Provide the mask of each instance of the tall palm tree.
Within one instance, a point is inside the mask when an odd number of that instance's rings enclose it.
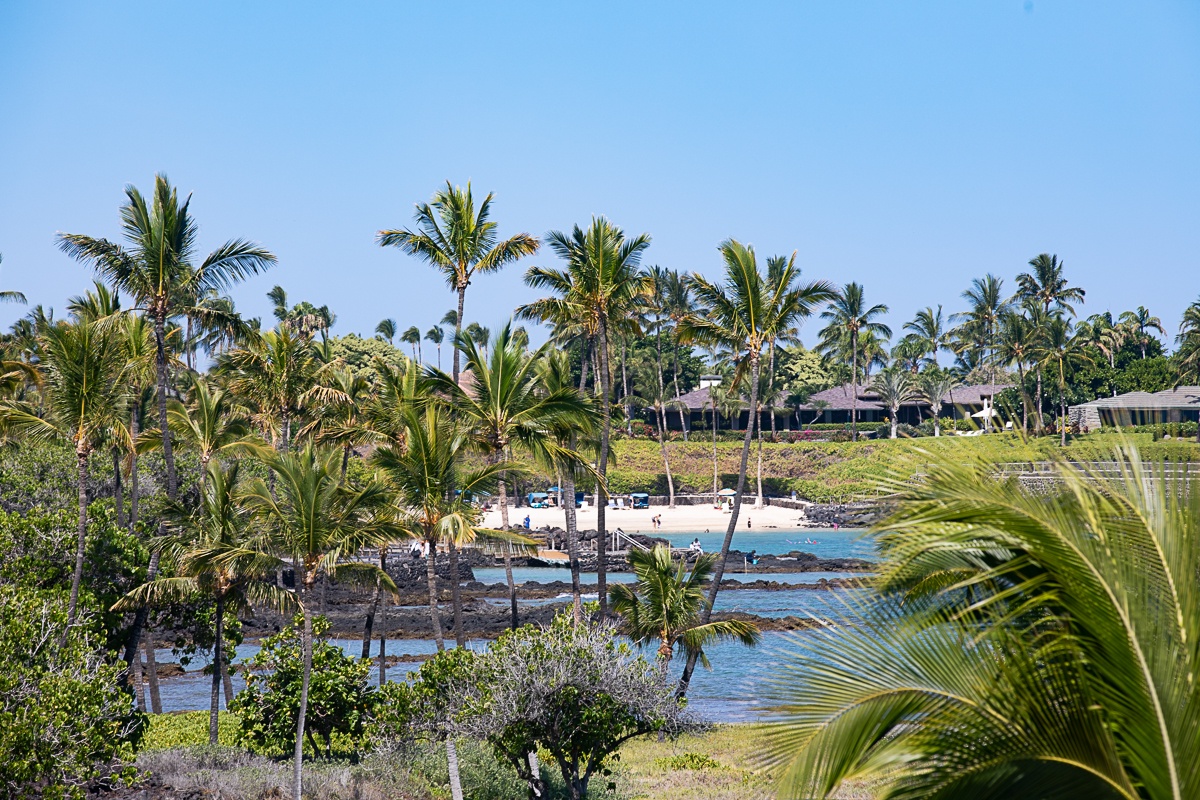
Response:
[[[1119,319],[1135,336],[1140,347],[1142,360],[1146,359],[1146,350],[1151,338],[1150,331],[1156,331],[1161,335],[1165,335],[1165,331],[1159,318],[1151,315],[1144,306],[1138,306],[1136,311],[1126,311],[1121,313]]]
[[[390,318],[385,318],[376,326],[375,333],[385,339],[389,344],[393,344],[398,331],[395,320]]]
[[[465,357],[465,367],[474,377],[469,388],[464,389],[449,375],[435,371],[431,389],[448,398],[452,414],[468,427],[475,446],[488,462],[511,462],[516,450],[543,463],[561,463],[576,455],[557,444],[555,430],[563,426],[578,427],[586,424],[590,409],[573,387],[560,387],[557,391],[546,393],[537,373],[537,364],[549,349],[545,344],[531,355],[513,339],[511,323],[506,323],[494,338],[489,355],[463,333],[455,343]],[[510,599],[511,624],[514,631],[519,625],[516,587],[513,579],[510,547],[504,546],[503,554]],[[503,530],[509,530],[507,474],[501,471],[498,482],[498,498]]]
[[[415,215],[417,230],[402,229],[378,231],[377,242],[382,246],[394,246],[422,259],[440,271],[452,290],[457,293],[458,303],[453,323],[456,339],[461,332],[466,289],[474,275],[495,272],[507,265],[537,252],[539,241],[525,232],[499,242],[495,222],[490,220],[493,194],[489,193],[476,212],[470,184],[465,189],[453,186],[447,181],[445,189],[436,193],[431,202],[417,205]],[[459,353],[456,349],[453,359],[452,375],[457,381],[460,371]]]
[[[597,466],[598,480],[597,530],[598,585],[601,617],[607,615],[607,539],[606,520],[607,490],[605,485],[610,445],[612,413],[612,394],[610,364],[610,335],[622,328],[636,330],[635,311],[649,289],[647,278],[639,267],[642,255],[651,242],[648,233],[628,239],[622,230],[602,217],[595,217],[586,231],[576,225],[570,235],[554,230],[547,235],[550,248],[567,263],[562,271],[533,266],[526,273],[525,282],[534,288],[551,290],[554,295],[517,308],[519,317],[555,322],[573,318],[583,329],[596,352],[600,405],[600,439]]]
[[[775,707],[770,741],[781,780],[780,795],[825,798],[850,777],[889,797],[1037,797],[1052,800],[1085,797],[1179,800],[1200,794],[1200,738],[1194,735],[1200,704],[1194,681],[1200,666],[1200,594],[1193,588],[1200,565],[1200,494],[1181,463],[1149,464],[1129,448],[1118,454],[1117,475],[1093,476],[1083,467],[1060,463],[1053,474],[1059,488],[1048,495],[999,479],[984,461],[940,464],[919,484],[895,483],[900,499],[893,515],[876,528],[882,561],[873,592],[854,606],[855,625],[837,626],[794,640],[794,653],[781,667],[766,700]]]
[[[257,409],[254,419],[280,452],[287,452],[291,443],[293,425],[298,422],[317,386],[317,378],[324,369],[317,358],[311,343],[287,326],[275,331],[267,331],[249,341],[243,346],[221,356],[216,365],[216,374],[225,379],[230,392],[244,405]]]
[[[898,418],[900,407],[916,397],[918,390],[914,383],[912,373],[905,369],[901,369],[893,366],[881,370],[872,383],[870,387],[879,397],[879,401],[889,409],[890,438],[897,438]]]
[[[136,307],[154,320],[159,424],[163,439],[163,452],[166,463],[168,498],[177,498],[177,479],[167,416],[168,359],[166,349],[166,324],[175,316],[188,313],[210,289],[221,290],[275,265],[276,257],[256,244],[240,239],[230,240],[196,263],[198,226],[190,214],[190,195],[182,201],[163,173],[156,175],[153,196],[147,200],[132,184],[125,188],[127,200],[120,210],[124,245],[80,234],[59,234],[59,248],[69,256],[92,264],[99,276],[132,299]]]
[[[419,364],[423,362],[419,351],[421,339],[421,333],[418,327],[414,325],[404,331],[400,336],[401,341],[409,344],[411,349],[413,359]]]
[[[931,306],[918,311],[913,320],[904,324],[903,329],[909,332],[915,342],[919,343],[926,356],[927,363],[936,365],[938,353],[944,350],[949,350],[952,339],[950,330],[947,326],[944,316],[942,306],[938,305],[935,311]]]
[[[1179,366],[1179,374],[1176,386],[1188,383],[1195,384],[1200,383],[1200,300],[1196,300],[1184,310],[1175,340],[1177,348],[1175,357]],[[1198,427],[1197,442],[1200,443],[1200,427]]]
[[[202,492],[209,472],[208,464],[215,459],[251,457],[262,457],[267,449],[262,440],[252,434],[246,410],[235,403],[225,390],[212,386],[202,377],[198,377],[191,386],[186,403],[173,399],[169,401],[168,420],[173,436],[183,447],[195,450],[200,463]],[[146,431],[138,444],[139,453],[158,448],[161,441],[161,432],[151,429]]]
[[[267,603],[282,609],[290,605],[290,595],[269,582],[276,560],[256,552],[249,515],[239,494],[240,463],[234,460],[226,468],[218,460],[207,463],[198,508],[190,513],[180,507],[169,508],[168,526],[173,535],[166,540],[164,550],[174,563],[173,576],[149,581],[128,594],[113,607],[113,611],[125,611],[162,601],[184,601],[197,592],[210,595],[214,602],[214,636],[209,728],[209,745],[218,744],[218,719],[222,681],[225,680],[226,706],[231,698],[231,685],[224,660],[224,625],[226,612],[236,614],[252,602]]]
[[[753,248],[730,238],[719,246],[725,268],[724,285],[715,285],[696,273],[690,282],[700,309],[682,320],[680,336],[685,343],[695,342],[728,347],[738,357],[738,378],[745,374],[750,387],[749,407],[752,415],[757,407],[763,347],[781,331],[790,329],[812,313],[813,307],[834,297],[836,291],[823,281],[797,285],[794,276],[794,262],[788,265],[770,282],[759,269]],[[731,515],[701,617],[702,623],[709,623],[736,527],[745,485],[748,459],[754,425],[748,424],[743,440],[738,479]],[[681,679],[679,693],[685,694],[696,664],[696,655],[690,654]]]
[[[760,632],[754,623],[737,620],[701,622],[701,610],[704,604],[703,586],[712,576],[716,559],[715,554],[704,554],[697,557],[688,570],[687,559],[672,560],[671,548],[657,545],[651,549],[630,550],[629,560],[636,577],[636,584],[616,584],[610,591],[611,608],[622,620],[622,632],[639,645],[656,644],[659,667],[665,674],[674,653],[679,649],[685,655],[700,659],[707,669],[710,665],[703,649],[708,644],[730,640],[752,647],[759,642]]]
[[[940,416],[945,398],[951,394],[959,386],[958,382],[949,371],[941,369],[935,366],[929,366],[916,377],[916,389],[919,393],[930,405],[932,414],[935,437],[940,437],[941,431]]]
[[[1027,365],[1034,361],[1040,332],[1035,329],[1027,316],[1011,311],[1002,316],[995,361],[1003,365],[1015,365],[1018,371],[1022,405],[1022,433],[1028,433],[1029,400],[1025,387],[1025,377]]]
[[[965,338],[977,348],[980,354],[979,361],[990,367],[989,383],[995,385],[996,352],[1000,322],[1010,305],[1003,295],[1003,280],[989,273],[981,279],[974,279],[970,288],[963,292],[962,297],[971,305],[967,311],[956,315]]]
[[[672,338],[674,355],[673,362],[673,388],[675,397],[682,396],[680,383],[681,343],[679,336],[679,322],[693,311],[694,300],[691,294],[691,287],[685,276],[672,269],[668,274],[663,298],[666,310],[674,326]],[[679,404],[678,409],[682,433],[686,442],[690,431],[686,416],[686,406]]]
[[[122,375],[125,365],[120,341],[109,333],[102,322],[83,319],[47,327],[42,333],[42,388],[41,409],[28,402],[6,401],[0,404],[0,423],[9,434],[36,441],[53,440],[71,442],[76,455],[78,516],[77,540],[67,619],[73,623],[76,619],[86,548],[87,520],[87,486],[90,456],[99,445],[114,438],[122,439],[125,447],[130,446],[123,420],[128,399],[128,387]]]
[[[388,574],[374,565],[350,559],[362,548],[384,546],[401,535],[390,493],[382,481],[373,478],[360,487],[345,486],[338,477],[338,452],[321,453],[310,446],[293,453],[270,453],[264,462],[277,478],[273,490],[259,477],[245,487],[245,504],[263,527],[261,539],[252,549],[230,551],[229,560],[245,552],[258,554],[260,566],[270,571],[284,567],[296,569],[296,599],[303,615],[302,647],[304,659],[294,755],[293,800],[302,800],[302,752],[312,665],[313,588],[321,574],[366,586],[378,582],[395,595],[397,589]]]
[[[441,326],[435,325],[426,332],[424,338],[428,341],[436,346],[437,356],[437,369],[440,370],[442,368],[440,359],[441,345],[444,340],[445,332]]]
[[[891,328],[877,319],[888,312],[888,305],[878,304],[868,307],[865,300],[863,288],[860,284],[852,282],[835,292],[827,310],[821,313],[821,319],[828,320],[828,324],[820,333],[818,351],[831,356],[844,358],[848,355],[851,362],[851,424],[852,440],[857,440],[857,400],[860,378],[860,338],[865,334],[887,337],[891,337]]]
[[[1067,373],[1079,366],[1092,362],[1085,341],[1075,335],[1070,320],[1060,312],[1052,316],[1043,337],[1035,351],[1040,364],[1053,368],[1057,376],[1059,393],[1060,409],[1059,426],[1062,446],[1066,447],[1067,415]]]
[[[1032,272],[1019,274],[1016,279],[1019,298],[1027,298],[1041,305],[1045,313],[1049,313],[1053,306],[1074,317],[1076,313],[1073,303],[1084,303],[1085,292],[1082,288],[1070,286],[1063,274],[1064,262],[1060,262],[1056,255],[1042,253],[1029,261]]]
[[[5,290],[0,292],[0,302],[14,302],[22,304],[26,304],[27,302],[25,295],[19,291]],[[0,264],[3,260],[2,254],[0,254]]]
[[[477,322],[471,322],[463,329],[462,334],[475,344],[481,350],[486,351],[490,335],[490,329],[481,325]]]

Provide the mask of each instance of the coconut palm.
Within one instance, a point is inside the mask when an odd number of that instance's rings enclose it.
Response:
[[[1027,366],[1033,362],[1038,343],[1039,331],[1035,329],[1027,316],[1010,311],[1002,316],[995,361],[1002,365],[1015,365],[1018,371],[1022,405],[1022,432],[1028,433],[1029,400],[1025,387],[1025,377]]]
[[[314,391],[318,377],[324,368],[317,358],[311,343],[288,326],[254,337],[243,346],[222,355],[216,365],[215,373],[224,379],[231,393],[245,406],[256,409],[253,419],[280,452],[287,452],[291,443],[293,425],[298,422]]]
[[[393,344],[398,331],[395,320],[390,318],[385,318],[376,326],[375,333],[385,339],[389,344]]]
[[[1044,312],[1048,314],[1053,306],[1074,317],[1076,313],[1073,303],[1084,303],[1085,291],[1081,288],[1070,286],[1063,274],[1064,262],[1060,262],[1056,255],[1042,253],[1029,261],[1032,272],[1019,274],[1016,279],[1018,287],[1018,297],[1028,299],[1041,305]]]
[[[885,337],[891,337],[891,328],[877,319],[889,311],[885,304],[866,305],[863,288],[860,284],[852,282],[835,292],[827,310],[821,313],[821,319],[828,320],[828,324],[820,333],[818,352],[844,360],[848,357],[851,363],[851,430],[852,440],[857,440],[857,398],[860,379],[860,339],[866,334]]]
[[[1149,465],[1129,448],[1118,452],[1118,475],[1090,476],[1084,468],[1061,462],[1055,470],[1059,490],[1035,493],[996,477],[991,464],[943,463],[918,484],[895,483],[902,499],[877,531],[882,561],[875,593],[851,603],[856,622],[799,638],[768,693],[774,717],[770,740],[784,796],[827,798],[849,777],[866,783],[883,796],[921,798],[1089,797],[1178,800],[1200,794],[1200,737],[1194,736],[1200,705],[1193,679],[1200,667],[1200,594],[1193,588],[1200,565],[1200,494],[1181,464]]]
[[[26,304],[27,302],[25,295],[18,291],[6,290],[4,291],[0,291],[0,302],[14,302],[22,304]],[[3,262],[2,254],[0,254],[0,263]]]
[[[522,258],[537,253],[539,241],[525,232],[499,242],[495,222],[490,220],[493,194],[489,193],[476,212],[470,184],[466,188],[454,187],[447,181],[445,189],[436,193],[431,202],[417,205],[415,216],[418,230],[382,230],[377,235],[377,242],[382,246],[394,246],[422,259],[440,271],[452,290],[457,293],[458,303],[453,322],[456,340],[461,332],[466,289],[475,275],[493,273]],[[451,375],[457,380],[460,370],[459,352],[455,350]]]
[[[445,333],[442,327],[438,326],[434,326],[426,332],[424,338],[428,341],[436,346],[437,356],[437,368],[441,371],[441,361],[440,359],[441,345],[444,340]]]
[[[889,409],[890,438],[895,439],[897,435],[899,409],[902,405],[913,400],[918,395],[918,389],[913,379],[912,373],[907,370],[894,367],[889,367],[880,371],[870,386],[881,402]]]
[[[197,592],[210,595],[214,603],[214,635],[209,730],[209,745],[218,744],[218,719],[222,681],[225,680],[226,706],[231,698],[231,688],[225,663],[224,625],[226,613],[236,614],[253,603],[267,603],[281,609],[291,606],[290,594],[274,586],[270,580],[276,564],[275,560],[256,551],[248,512],[239,494],[240,463],[234,460],[227,467],[214,460],[207,463],[199,507],[190,513],[178,506],[168,509],[168,526],[172,535],[165,539],[163,550],[174,565],[173,577],[154,579],[135,589],[113,606],[113,611],[126,611],[165,601],[186,601]]]
[[[436,371],[430,388],[448,399],[452,413],[468,428],[476,449],[490,462],[512,461],[516,451],[543,463],[559,464],[577,456],[558,445],[555,435],[556,428],[586,426],[590,409],[573,387],[560,387],[557,391],[546,393],[538,378],[537,365],[550,346],[544,345],[533,353],[528,353],[513,339],[511,323],[506,323],[494,338],[489,354],[463,334],[454,342],[464,355],[464,367],[473,376],[469,388],[462,387],[449,375]],[[519,625],[516,587],[513,579],[510,547],[504,546],[503,554],[510,599],[511,624],[514,631]],[[508,530],[507,473],[501,472],[498,481],[498,501],[504,530]]]
[[[526,273],[525,282],[534,288],[551,290],[554,295],[517,308],[517,316],[557,323],[570,319],[579,326],[596,353],[600,406],[600,437],[597,467],[598,476],[597,531],[598,585],[601,617],[607,614],[606,512],[607,502],[606,479],[612,421],[610,355],[610,336],[625,330],[638,330],[634,314],[649,289],[648,280],[639,267],[642,254],[651,242],[648,233],[628,239],[622,230],[602,217],[595,217],[586,231],[576,225],[570,235],[554,230],[546,236],[551,249],[567,263],[562,271],[533,266]]]
[[[926,363],[936,365],[938,353],[944,350],[950,350],[952,336],[944,318],[942,306],[938,305],[935,311],[931,306],[918,311],[913,320],[904,324],[903,329],[910,332],[913,341],[918,343],[926,359]]]
[[[1125,311],[1120,314],[1119,321],[1131,331],[1140,347],[1141,357],[1144,361],[1147,355],[1146,351],[1151,338],[1151,331],[1156,331],[1161,335],[1165,335],[1165,331],[1159,318],[1151,315],[1144,306],[1138,306],[1136,311]]]
[[[715,285],[696,273],[689,280],[700,309],[680,321],[682,342],[726,346],[737,355],[738,371],[735,382],[744,374],[750,386],[749,408],[752,414],[757,407],[763,347],[781,331],[791,329],[810,314],[815,306],[834,297],[836,291],[823,281],[796,285],[793,260],[770,283],[759,269],[753,248],[730,238],[719,247],[725,266],[724,285]],[[731,515],[701,618],[702,623],[709,623],[736,526],[745,485],[748,459],[754,425],[748,424],[743,440],[738,479]],[[697,657],[690,653],[680,684],[679,694],[685,694]]]
[[[655,364],[649,363],[636,364],[636,383],[639,387],[639,393],[626,398],[630,404],[653,410],[655,418],[655,429],[666,478],[668,494],[668,508],[675,509],[675,488],[666,441],[667,421],[668,410],[673,407],[678,408],[683,404],[673,400],[667,388],[659,380],[661,374]]]
[[[206,379],[199,377],[191,385],[186,403],[173,399],[169,402],[168,419],[172,434],[182,447],[195,450],[200,463],[202,492],[209,472],[208,466],[211,461],[249,457],[263,457],[267,449],[263,441],[252,434],[249,418],[246,409],[237,405],[227,391],[210,385]],[[151,429],[145,432],[138,443],[138,450],[142,453],[158,448],[162,437],[159,431]]]
[[[59,234],[59,246],[67,255],[92,264],[98,275],[133,300],[135,307],[153,319],[156,350],[158,416],[167,471],[168,499],[177,498],[177,478],[167,415],[168,361],[166,335],[167,323],[175,316],[188,313],[209,290],[221,290],[274,265],[277,258],[259,245],[240,239],[229,240],[196,264],[198,227],[189,212],[190,196],[181,201],[164,174],[157,174],[153,196],[147,200],[132,184],[125,189],[127,200],[120,210],[125,245],[80,234]]]
[[[124,379],[125,359],[120,340],[100,321],[83,319],[46,327],[42,333],[42,382],[40,407],[27,402],[7,401],[0,403],[0,423],[9,435],[36,441],[56,440],[70,442],[76,454],[78,517],[77,539],[67,618],[73,623],[76,619],[86,548],[87,520],[87,489],[90,456],[95,449],[107,441],[119,440],[126,449],[130,446],[123,421],[128,400],[128,384]]]
[[[990,367],[989,383],[995,384],[996,353],[1000,323],[1011,304],[1003,295],[1003,280],[989,273],[981,279],[974,279],[970,288],[962,293],[962,297],[969,302],[970,308],[965,312],[953,316],[960,321],[960,328],[963,341],[971,344],[979,355],[979,362]]]
[[[412,357],[418,364],[422,363],[420,351],[421,334],[419,328],[414,325],[404,331],[399,337],[401,341],[410,345],[412,352]]]
[[[690,285],[685,276],[677,271],[672,270],[668,272],[663,298],[666,311],[672,321],[673,327],[672,343],[673,347],[673,388],[675,397],[682,396],[680,383],[681,343],[679,336],[679,322],[693,310],[694,301],[691,295]],[[685,404],[678,404],[677,409],[679,413],[681,430],[686,442],[690,433]]]
[[[675,651],[700,660],[706,668],[712,668],[703,650],[706,645],[722,641],[737,641],[747,646],[756,646],[761,636],[755,623],[735,620],[701,622],[701,611],[705,601],[703,586],[712,576],[716,559],[714,554],[700,554],[688,569],[687,559],[672,560],[670,548],[658,545],[650,549],[634,549],[629,552],[629,562],[636,576],[636,584],[616,584],[610,591],[610,606],[622,621],[622,632],[640,646],[656,644],[659,666],[665,673]]]
[[[270,571],[286,567],[296,569],[296,598],[303,615],[302,645],[304,658],[294,757],[293,798],[302,800],[302,751],[312,666],[312,646],[313,588],[321,575],[367,586],[378,582],[395,595],[396,588],[389,575],[374,565],[350,559],[362,548],[385,546],[404,532],[397,522],[390,492],[381,480],[373,478],[359,488],[342,484],[338,474],[339,454],[335,451],[321,452],[310,446],[299,452],[270,453],[263,461],[276,477],[273,489],[259,477],[249,482],[245,491],[245,503],[263,529],[260,541],[246,551],[261,555],[258,563]],[[227,557],[231,559],[243,551],[233,551]]]
[[[1077,367],[1093,362],[1083,339],[1075,335],[1070,321],[1062,313],[1053,315],[1035,351],[1039,364],[1053,369],[1056,374],[1058,381],[1060,408],[1059,426],[1062,446],[1066,447],[1067,415],[1067,373]]]
[[[931,366],[915,377],[915,388],[921,397],[930,404],[933,420],[934,436],[939,438],[941,432],[940,419],[941,411],[945,398],[952,395],[953,391],[960,385],[950,372]]]

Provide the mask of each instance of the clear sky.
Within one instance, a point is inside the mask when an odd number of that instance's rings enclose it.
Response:
[[[1038,252],[1056,252],[1088,294],[1084,313],[1146,305],[1173,330],[1185,305],[1200,293],[1200,2],[1028,2],[544,3],[0,3],[0,286],[61,310],[66,298],[87,288],[91,273],[54,249],[57,230],[115,237],[124,184],[149,188],[157,170],[193,196],[205,249],[237,235],[260,241],[280,257],[277,269],[234,290],[240,311],[270,318],[266,290],[280,282],[292,299],[330,305],[340,319],[334,331],[370,333],[384,316],[428,329],[454,302],[434,270],[373,241],[377,229],[411,225],[412,208],[448,180],[493,192],[501,235],[563,229],[602,213],[628,230],[654,236],[647,263],[717,274],[719,241],[730,236],[755,244],[760,257],[797,250],[806,277],[865,283],[869,301],[889,303],[894,327],[929,303],[957,310],[970,279],[990,271],[1011,279]],[[524,264],[471,286],[466,317],[494,327],[534,294],[521,283]],[[25,312],[3,306],[0,327]],[[555,261],[546,250],[529,263]]]

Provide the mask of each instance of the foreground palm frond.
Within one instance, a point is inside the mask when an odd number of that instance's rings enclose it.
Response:
[[[847,600],[858,623],[796,638],[794,654],[769,691],[776,703],[773,757],[787,795],[825,797],[848,777],[881,780],[885,797],[1077,797],[1186,798],[1200,794],[1200,694],[1196,686],[1200,636],[1200,498],[1184,464],[1144,464],[1133,448],[1118,451],[1119,474],[1095,474],[1066,463],[1058,465],[1058,491],[1040,496],[995,478],[983,463],[939,466],[919,488],[908,486],[896,512],[878,528],[883,563],[876,594]]]

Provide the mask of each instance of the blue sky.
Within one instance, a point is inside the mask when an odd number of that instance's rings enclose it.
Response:
[[[1083,313],[1146,305],[1173,330],[1185,305],[1200,296],[1200,4],[1189,2],[996,2],[624,3],[2,3],[0,9],[0,284],[56,308],[88,286],[89,272],[54,249],[56,230],[114,237],[124,184],[148,188],[157,170],[191,193],[206,249],[237,235],[260,241],[280,257],[279,268],[234,290],[240,310],[269,318],[268,288],[280,282],[292,298],[330,304],[340,318],[335,332],[369,332],[385,316],[426,329],[452,307],[453,296],[432,270],[373,241],[377,229],[410,225],[412,208],[447,180],[494,192],[501,235],[562,229],[603,213],[628,230],[654,236],[646,263],[718,274],[717,243],[729,236],[753,243],[762,257],[797,250],[806,277],[865,283],[869,301],[889,303],[895,328],[929,303],[957,310],[970,279],[990,271],[1011,279],[1037,252],[1056,252],[1089,295]],[[465,316],[495,327],[532,294],[520,281],[525,264],[472,285]],[[4,328],[24,312],[7,305],[0,310]],[[528,263],[554,263],[547,251]]]

